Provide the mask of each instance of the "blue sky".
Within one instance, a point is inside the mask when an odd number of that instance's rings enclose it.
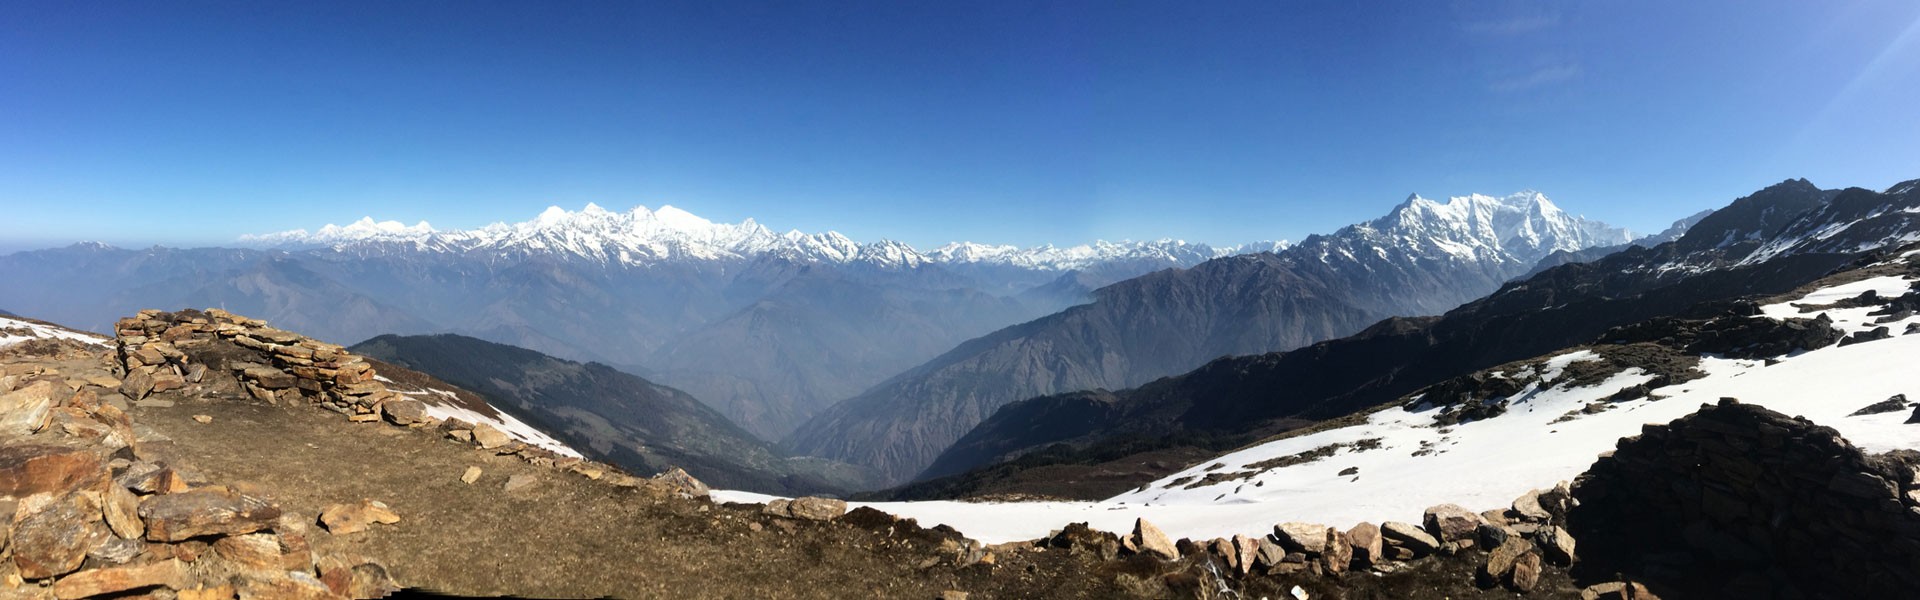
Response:
[[[1414,191],[1430,197],[1540,189],[1571,211],[1645,231],[1785,178],[1877,188],[1920,175],[1920,4],[1903,1],[1743,2],[946,2],[325,2],[25,2],[0,4],[0,251],[97,239],[124,245],[223,243],[238,235],[374,217],[458,228],[531,218],[547,205],[678,206],[710,218],[931,245],[957,239],[1020,244],[1170,237],[1217,243],[1300,237],[1379,215]]]

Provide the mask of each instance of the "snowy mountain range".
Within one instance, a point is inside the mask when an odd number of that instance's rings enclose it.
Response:
[[[884,268],[914,268],[929,264],[991,265],[1050,272],[1086,269],[1113,262],[1153,262],[1171,266],[1186,266],[1221,256],[1284,249],[1286,241],[1267,241],[1220,248],[1177,240],[1098,242],[1068,247],[1048,245],[1030,247],[954,242],[924,253],[904,243],[888,240],[860,243],[834,231],[809,235],[794,229],[781,234],[748,218],[738,224],[716,223],[670,205],[653,210],[641,205],[624,212],[613,212],[591,203],[576,213],[553,205],[532,220],[513,224],[497,223],[471,230],[437,230],[424,220],[412,225],[366,217],[344,226],[329,224],[312,232],[302,229],[240,237],[244,246],[290,249],[368,249],[504,256],[555,254],[634,266],[673,261],[747,260],[771,255],[800,262],[859,263]]]
[[[1494,290],[1554,252],[1626,244],[1632,237],[1628,231],[1565,213],[1542,194],[1530,191],[1499,197],[1469,194],[1440,203],[1414,195],[1383,217],[1308,238],[1276,253],[1222,257],[1185,269],[1156,272],[1099,288],[1093,302],[984,335],[818,414],[785,442],[795,451],[877,468],[895,482],[953,474],[945,470],[922,473],[945,448],[1005,404],[1031,397],[1077,390],[1127,388],[1192,369],[1223,355],[1255,354],[1290,349],[1352,334],[1386,317],[1439,314]]]

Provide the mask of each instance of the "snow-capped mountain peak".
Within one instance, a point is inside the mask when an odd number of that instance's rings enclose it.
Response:
[[[1626,243],[1632,237],[1629,231],[1565,213],[1544,194],[1533,190],[1525,190],[1501,197],[1478,194],[1451,197],[1443,203],[1414,194],[1384,217],[1343,230],[1337,236],[1376,238],[1371,244],[1389,243],[1434,251],[1439,255],[1468,260],[1515,260],[1532,264],[1552,252]]]

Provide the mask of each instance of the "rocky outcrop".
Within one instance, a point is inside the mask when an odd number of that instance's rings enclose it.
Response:
[[[1624,573],[1643,581],[1692,593],[1756,598],[1901,597],[1920,585],[1920,461],[1912,454],[1866,456],[1830,428],[1725,398],[1720,403],[1666,425],[1649,425],[1596,463],[1572,488],[1577,503],[1568,516],[1569,527],[1593,573]]]

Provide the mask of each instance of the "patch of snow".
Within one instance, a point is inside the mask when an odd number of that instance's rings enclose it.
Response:
[[[0,316],[0,348],[9,346],[35,339],[66,339],[78,341],[89,345],[104,346],[108,338],[99,335],[18,319]]]
[[[447,390],[429,389],[424,391],[410,392],[400,392],[412,396],[428,396],[422,399],[429,416],[442,420],[454,418],[471,423],[485,423],[496,428],[516,440],[571,457],[583,457],[583,455],[553,437],[505,412],[494,408],[499,417],[487,416],[465,408],[432,400],[431,396],[437,395],[451,399],[456,395]]]

